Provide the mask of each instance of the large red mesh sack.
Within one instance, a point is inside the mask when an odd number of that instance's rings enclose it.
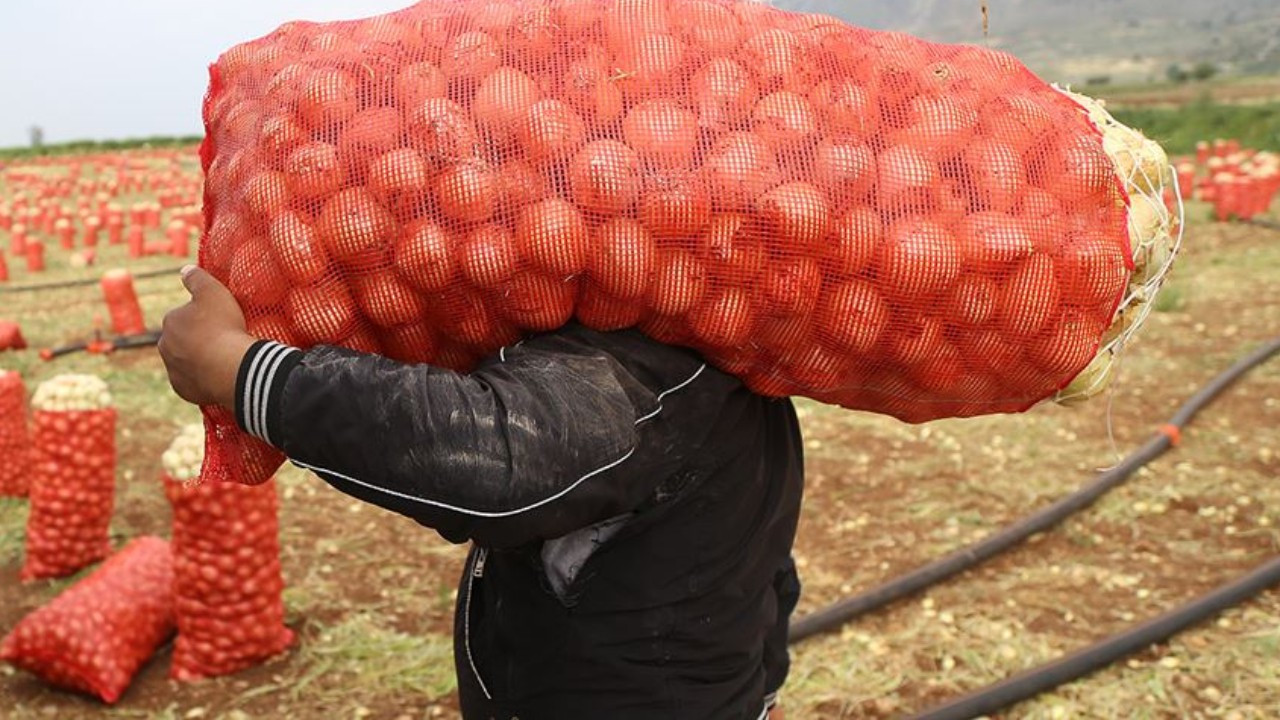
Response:
[[[255,665],[286,650],[295,635],[284,624],[283,586],[278,535],[278,502],[274,482],[253,486],[232,483],[197,483],[203,456],[203,429],[198,424],[184,429],[164,455],[164,491],[173,508],[174,600],[178,634],[169,675],[179,680],[194,680],[233,673]]]
[[[1024,410],[1062,389],[1095,355],[1133,273],[1125,185],[1085,110],[1007,54],[974,47],[943,45],[738,0],[428,0],[403,11],[366,20],[325,24],[296,22],[228,51],[213,67],[205,108],[206,228],[198,258],[242,302],[253,334],[304,347],[325,343],[466,371],[479,358],[525,334],[556,329],[573,318],[602,331],[636,326],[659,341],[688,346],[767,396],[798,395],[911,421]],[[214,444],[206,476],[266,480],[281,457],[237,433],[226,412],[207,416]]]
[[[30,444],[27,426],[27,412],[26,389],[19,373],[12,371],[0,371],[0,496],[23,497],[28,494],[30,470],[29,454]]]
[[[172,595],[173,567],[168,542],[154,536],[135,539],[84,579],[78,581],[45,605],[24,618],[0,643],[0,659],[35,674],[50,684],[87,693],[110,704],[116,702],[142,666],[171,634],[174,629]]]
[[[109,525],[114,503],[115,479],[115,435],[116,413],[105,382],[92,375],[60,375],[40,385],[33,397],[33,435],[31,460],[30,509],[27,522],[26,557],[20,576],[24,580],[67,576],[107,556],[110,550]]]

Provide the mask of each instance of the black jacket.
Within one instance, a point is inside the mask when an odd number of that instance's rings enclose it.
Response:
[[[792,403],[762,398],[690,352],[656,343],[636,332],[600,333],[572,326],[507,348],[468,375],[327,347],[303,351],[260,342],[245,357],[238,382],[236,415],[240,424],[343,492],[413,518],[454,542],[474,542],[458,596],[455,647],[462,711],[469,718],[758,719],[787,673],[786,624],[800,591],[790,556],[801,499],[803,450]]]

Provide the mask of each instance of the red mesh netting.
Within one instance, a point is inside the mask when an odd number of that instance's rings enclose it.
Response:
[[[192,680],[229,674],[250,667],[285,650],[293,641],[293,634],[284,624],[283,587],[278,536],[278,502],[274,482],[251,487],[234,483],[183,484],[166,474],[163,479],[165,492],[173,508],[173,549],[175,568],[174,603],[178,632],[170,673],[177,680]]]
[[[32,468],[30,490],[30,510],[27,523],[26,556],[20,577],[24,580],[67,576],[105,557],[110,552],[109,525],[114,503],[115,477],[115,441],[116,409],[55,411],[36,410],[33,414]]]
[[[88,693],[113,704],[128,686],[139,668],[173,632],[172,582],[173,568],[168,542],[153,536],[135,539],[96,570],[23,619],[0,644],[0,659],[22,668],[55,685]]]
[[[975,47],[932,44],[899,33],[866,31],[827,17],[782,12],[761,3],[731,0],[429,0],[397,13],[349,23],[295,23],[227,52],[213,68],[205,109],[206,227],[199,260],[241,300],[255,334],[302,346],[327,343],[460,369],[527,333],[555,329],[573,318],[602,331],[635,326],[658,340],[694,348],[765,395],[798,395],[911,421],[1024,410],[1062,388],[1094,355],[1133,270],[1126,224],[1127,198],[1097,131],[1079,107],[1006,54]],[[238,434],[226,416],[211,415],[210,478],[253,452],[246,479],[266,479],[280,457]]]
[[[0,371],[0,496],[22,497],[27,495],[30,480],[29,439],[27,428],[27,411],[26,390],[19,373],[12,371]]]

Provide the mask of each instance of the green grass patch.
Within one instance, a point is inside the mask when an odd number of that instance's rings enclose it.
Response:
[[[160,136],[106,140],[79,140],[43,145],[39,147],[12,147],[0,148],[0,160],[11,160],[45,156],[87,154],[135,149],[149,149],[183,147],[200,143],[204,137],[198,136]]]
[[[17,562],[23,552],[25,540],[25,532],[28,503],[24,498],[7,498],[0,498],[0,563]]]
[[[409,635],[381,625],[374,614],[358,613],[349,616],[340,623],[322,631],[319,637],[304,648],[304,653],[310,664],[308,671],[291,685],[290,692],[299,695],[307,692],[313,681],[323,675],[339,675],[348,680],[342,687],[359,688],[365,697],[382,697],[411,693],[428,702],[450,694],[456,687],[451,637],[433,634]]]
[[[1177,312],[1186,308],[1187,302],[1186,294],[1180,286],[1171,284],[1162,288],[1160,293],[1156,298],[1154,308],[1155,312]]]
[[[1200,101],[1181,108],[1147,108],[1117,109],[1112,113],[1120,122],[1138,129],[1159,142],[1171,154],[1194,154],[1196,142],[1218,138],[1237,138],[1246,147],[1270,150],[1280,150],[1280,103],[1256,105],[1227,105],[1206,101]]]

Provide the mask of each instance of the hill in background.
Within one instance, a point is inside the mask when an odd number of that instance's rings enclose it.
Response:
[[[1013,52],[1045,79],[1077,83],[1106,78],[1115,83],[1141,83],[1165,80],[1171,64],[1187,68],[1206,61],[1230,76],[1280,72],[1280,3],[1275,0],[1012,0],[990,0],[990,37],[983,38],[980,0],[775,0],[773,4],[782,8],[835,15],[860,26],[899,30],[932,40],[981,44]]]

